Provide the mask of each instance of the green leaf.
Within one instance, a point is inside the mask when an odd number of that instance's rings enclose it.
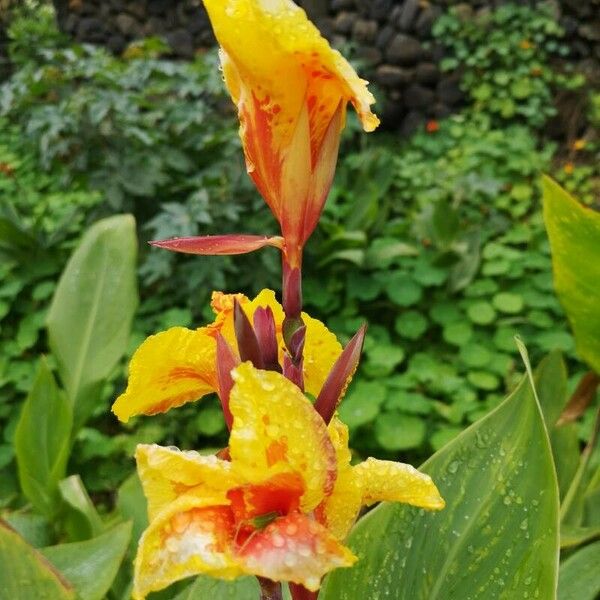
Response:
[[[93,536],[97,536],[105,529],[102,520],[89,496],[79,475],[73,475],[59,482],[60,493],[68,509],[68,512],[65,519],[67,528],[72,539],[83,540]]]
[[[481,325],[486,325],[492,323],[496,317],[496,313],[493,307],[488,302],[482,301],[474,303],[468,307],[467,314],[470,320],[475,323]]]
[[[400,272],[395,272],[386,277],[385,290],[390,300],[395,304],[399,306],[406,307],[411,306],[419,302],[422,296],[422,289],[420,285],[408,275]]]
[[[133,316],[137,303],[136,264],[137,244],[134,219],[127,214],[105,219],[94,224],[83,237],[82,241],[71,257],[61,277],[53,298],[47,321],[50,346],[59,366],[59,372],[70,400],[73,406],[75,431],[83,424],[94,408],[101,386],[126,350]]]
[[[102,535],[87,541],[64,544],[45,548],[41,552],[74,586],[81,600],[102,600],[111,586],[127,549],[131,535],[132,524],[128,522],[119,525]]]
[[[243,577],[230,582],[220,580],[204,576],[196,577],[196,579],[193,584],[175,597],[174,600],[205,600],[209,598],[216,600],[256,600],[260,595],[260,590],[257,579],[253,577]]]
[[[598,302],[598,283],[600,279],[600,214],[580,204],[562,188],[548,177],[543,178],[544,201],[544,218],[551,248],[555,289],[566,312],[575,336],[577,352],[596,372],[600,372],[600,310]]]
[[[421,418],[396,412],[385,412],[378,416],[375,423],[375,437],[380,446],[386,450],[392,451],[396,451],[419,447],[425,438],[426,426],[424,422]]]
[[[63,393],[59,390],[46,361],[41,359],[33,385],[25,403],[15,433],[15,445],[19,478],[22,491],[35,508],[47,516],[51,516],[56,512],[59,503],[58,484],[65,475],[71,440],[72,415],[70,406]]]
[[[429,512],[398,504],[383,503],[360,521],[350,536],[349,545],[360,559],[354,567],[333,572],[326,581],[320,600],[355,600],[359,598],[393,598],[397,600],[513,600],[517,598],[553,598],[556,589],[558,546],[558,493],[548,438],[541,413],[528,381],[524,378],[515,392],[492,412],[462,433],[425,463],[421,469],[433,478],[446,502],[446,508],[439,512]]]
[[[341,419],[352,429],[358,427],[371,421],[376,417],[386,397],[386,387],[377,382],[370,382],[358,381],[353,387],[347,396],[342,402],[339,409]]]
[[[1,597],[12,600],[31,600],[35,599],[62,600],[75,600],[75,592],[69,583],[63,577],[45,558],[4,522],[0,519],[0,567]]]
[[[119,488],[117,494],[117,500],[116,504],[119,511],[124,518],[132,521],[133,525],[131,544],[131,550],[134,550],[141,535],[148,525],[147,502],[139,477],[135,471]]]
[[[550,430],[554,427],[563,410],[567,400],[567,372],[562,355],[559,351],[554,351],[545,357],[535,370],[535,382],[539,400],[546,424],[546,427]]]
[[[457,322],[455,323],[451,323],[445,326],[443,330],[443,339],[450,344],[457,346],[461,346],[466,343],[471,339],[473,332],[471,325],[466,322]]]
[[[503,313],[514,314],[518,313],[524,308],[524,301],[522,296],[507,292],[502,292],[495,295],[492,301],[495,308]]]
[[[598,568],[600,564],[600,542],[596,542],[580,550],[568,558],[560,567],[558,593],[558,600],[595,600],[600,593],[600,569]]]
[[[419,312],[411,310],[403,313],[395,320],[395,329],[401,336],[412,340],[417,339],[423,335],[427,329],[428,325],[427,319]]]

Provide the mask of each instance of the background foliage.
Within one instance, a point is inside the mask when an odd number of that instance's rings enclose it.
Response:
[[[6,520],[63,572],[75,556],[83,557],[82,571],[67,576],[82,598],[127,597],[131,556],[146,519],[131,456],[138,441],[210,450],[225,445],[225,427],[215,399],[121,427],[108,410],[123,385],[127,358],[147,335],[174,325],[198,326],[209,318],[208,300],[213,289],[254,293],[264,287],[278,287],[279,267],[274,250],[244,257],[195,260],[147,248],[148,239],[244,230],[274,232],[274,220],[247,179],[229,98],[225,97],[213,52],[185,64],[166,60],[161,40],[146,40],[116,58],[100,48],[73,45],[56,31],[50,10],[17,13],[10,28],[13,74],[0,89],[0,501]],[[450,48],[444,68],[461,70],[470,101],[459,114],[428,125],[406,140],[392,133],[363,136],[352,118],[345,134],[337,178],[322,221],[308,248],[305,296],[311,313],[323,319],[345,342],[365,320],[370,324],[363,364],[342,408],[357,456],[369,454],[419,463],[496,407],[518,385],[523,368],[513,336],[521,335],[535,364],[552,351],[563,391],[556,418],[586,367],[579,361],[564,312],[553,290],[550,250],[541,209],[540,173],[549,171],[586,204],[597,204],[599,138],[549,139],[545,131],[556,91],[585,85],[578,75],[556,72],[552,61],[565,53],[561,30],[547,11],[508,5],[490,13],[486,22],[464,22],[452,10],[438,21],[435,35]],[[571,494],[562,536],[565,555],[600,534],[600,519],[593,507],[599,488],[592,395],[581,419],[562,428],[548,422],[562,500]],[[130,248],[130,285],[94,327],[101,333],[129,305],[132,318],[111,356],[86,362],[91,395],[83,408],[69,376],[80,323],[90,314],[83,291],[95,282],[106,245]],[[98,234],[107,218],[125,212],[134,215],[137,237],[130,216],[111,242]],[[594,544],[564,562],[566,577],[593,559]],[[589,132],[600,124],[600,91],[589,90]],[[75,594],[45,565],[47,584],[68,598]],[[84,260],[91,275],[87,285],[66,261],[78,247],[71,264]],[[58,446],[47,445],[41,432],[50,427],[63,432]],[[103,565],[95,582],[85,578],[85,563]],[[457,441],[427,464],[437,465],[459,445]],[[0,546],[13,544],[13,533],[0,529]],[[80,314],[74,327],[59,313]],[[198,595],[215,584],[197,580]],[[580,464],[580,446],[592,448]],[[116,293],[107,282],[97,293]],[[70,293],[79,280],[82,294]],[[162,596],[173,599],[180,587]],[[533,403],[527,418],[536,419]],[[133,534],[122,521],[132,520]]]

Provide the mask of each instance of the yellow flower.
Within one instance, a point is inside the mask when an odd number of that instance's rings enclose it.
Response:
[[[284,313],[272,290],[262,290],[252,302],[242,294],[230,295],[217,292],[213,293],[212,307],[216,315],[215,321],[210,325],[193,330],[181,327],[176,327],[149,337],[135,352],[130,363],[128,385],[126,391],[118,397],[111,409],[121,421],[127,422],[130,417],[142,414],[150,415],[160,413],[218,391],[216,364],[216,335],[220,332],[232,347],[236,348],[233,318],[234,300],[238,300],[250,321],[258,307],[269,307],[273,313],[280,355],[284,352],[282,329]],[[342,351],[341,346],[334,335],[319,321],[303,313],[302,318],[306,327],[306,336],[303,365],[305,386],[308,392],[317,396],[331,368]]]
[[[285,242],[284,251],[287,261],[293,269],[300,266],[302,247],[316,226],[334,175],[340,135],[344,125],[347,102],[353,103],[366,132],[375,129],[380,122],[369,108],[375,99],[349,64],[337,51],[333,50],[306,16],[305,12],[290,0],[205,0],[205,5],[221,48],[221,60],[225,82],[237,107],[241,124],[240,133],[244,148],[248,172],[265,200],[280,223]]]
[[[136,454],[139,474],[148,500],[150,524],[140,541],[135,567],[134,597],[138,600],[185,577],[202,573],[227,580],[246,574],[300,584],[313,591],[317,590],[324,575],[335,568],[351,566],[357,559],[342,542],[357,516],[361,506],[383,500],[399,502],[434,510],[443,508],[444,502],[430,478],[407,465],[372,459],[351,467],[347,428],[336,418],[327,426],[298,387],[277,372],[257,370],[249,363],[242,363],[233,373],[235,382],[230,399],[230,409],[234,417],[229,446],[231,461],[153,445],[139,445]]]

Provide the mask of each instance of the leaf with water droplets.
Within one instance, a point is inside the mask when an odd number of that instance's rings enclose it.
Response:
[[[319,600],[354,600],[358,598],[393,598],[397,600],[510,600],[517,598],[553,598],[556,590],[558,547],[558,490],[547,433],[541,412],[529,381],[525,378],[518,387],[498,408],[458,436],[423,465],[422,470],[433,478],[446,502],[446,509],[434,513],[397,504],[383,503],[358,523],[349,539],[349,546],[360,558],[354,568],[335,571],[327,579]]]

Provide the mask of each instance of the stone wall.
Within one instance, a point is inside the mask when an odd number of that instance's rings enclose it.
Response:
[[[436,44],[431,35],[433,23],[449,6],[458,6],[465,12],[485,11],[507,2],[507,0],[466,0],[460,3],[455,0],[297,0],[306,10],[325,36],[336,45],[350,45],[361,65],[361,74],[380,88],[378,110],[383,116],[384,125],[409,133],[426,120],[443,118],[461,106],[463,99],[460,89],[460,73],[441,73],[438,65],[443,56],[443,48]],[[117,54],[132,41],[145,36],[160,35],[168,41],[176,57],[191,58],[197,50],[214,45],[214,38],[201,0],[54,0],[60,29],[79,41],[104,45]],[[571,49],[569,60],[598,84],[600,57],[600,0],[551,0],[565,29]],[[536,0],[510,0],[523,4],[536,4]]]

